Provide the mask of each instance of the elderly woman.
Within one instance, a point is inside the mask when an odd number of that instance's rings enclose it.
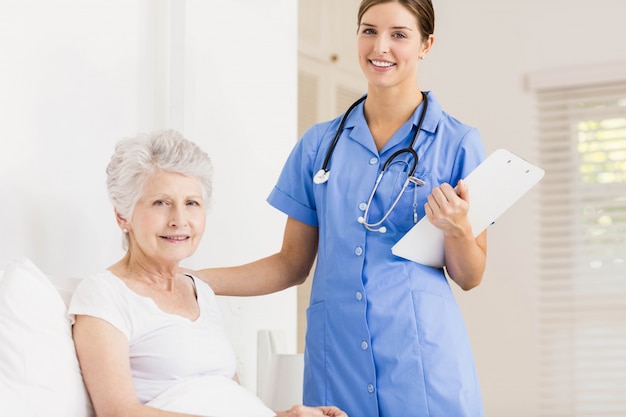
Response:
[[[118,143],[107,169],[107,186],[117,222],[124,235],[125,256],[106,270],[82,282],[73,297],[68,313],[75,316],[73,334],[82,373],[95,410],[99,417],[120,416],[185,416],[184,412],[207,416],[224,409],[230,409],[230,415],[270,416],[277,415],[237,384],[235,353],[227,338],[214,293],[208,285],[192,276],[181,273],[179,263],[194,253],[205,230],[206,208],[211,196],[211,163],[206,153],[176,132],[168,130],[124,140]],[[297,405],[277,416],[347,416],[335,407],[310,408]],[[162,400],[171,394],[196,396],[179,401]],[[194,402],[201,403],[197,408],[187,406]],[[198,386],[199,394],[194,392],[194,383]],[[243,404],[248,408],[241,412]]]

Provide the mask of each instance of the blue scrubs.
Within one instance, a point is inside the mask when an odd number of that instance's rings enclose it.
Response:
[[[384,163],[395,151],[409,146],[423,106],[418,107],[412,119],[400,128],[379,154],[364,117],[362,103],[351,112],[330,161],[331,176],[325,184],[314,184],[312,177],[320,168],[340,122],[340,118],[311,127],[299,141],[286,162],[277,184],[267,199],[270,204],[297,220],[319,228],[319,249],[307,319],[304,389],[304,405],[336,405],[354,417],[440,416],[477,417],[484,415],[479,386],[465,324],[443,270],[429,267],[394,256],[390,249],[414,224],[414,212],[419,220],[425,215],[424,206],[432,188],[446,182],[454,186],[485,158],[485,150],[477,130],[461,123],[444,112],[433,94],[428,92],[428,110],[415,146],[419,157],[416,176],[426,182],[424,186],[409,185],[397,206],[384,224],[388,230],[385,234],[369,231],[356,219],[362,216],[371,191]],[[388,168],[371,204],[369,222],[376,222],[383,216],[399,193],[411,164],[409,156],[405,154]]]

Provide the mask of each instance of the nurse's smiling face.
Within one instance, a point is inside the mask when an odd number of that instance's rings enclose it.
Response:
[[[375,87],[388,87],[402,84],[406,82],[416,83],[418,60],[426,54],[434,42],[431,34],[426,40],[422,38],[415,15],[398,2],[387,2],[372,6],[363,15],[359,24],[357,42],[360,66],[369,83]]]

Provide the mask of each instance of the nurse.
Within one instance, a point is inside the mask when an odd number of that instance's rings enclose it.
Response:
[[[474,238],[467,215],[471,191],[461,182],[486,156],[479,132],[447,114],[432,92],[421,92],[417,77],[419,64],[434,45],[434,10],[430,0],[363,0],[358,11],[358,60],[368,82],[366,98],[351,110],[340,128],[342,117],[312,126],[296,144],[267,202],[288,215],[280,252],[243,266],[197,271],[221,295],[256,295],[274,292],[305,281],[317,255],[307,322],[305,358],[304,403],[308,405],[335,405],[355,417],[395,416],[480,416],[484,415],[478,380],[464,322],[443,269],[425,266],[393,255],[390,248],[424,215],[444,233],[445,268],[453,283],[466,291],[480,284],[486,263],[486,233]],[[339,130],[339,136],[327,162],[328,180],[314,181]],[[415,162],[414,178],[403,188]],[[386,164],[385,172],[376,189],[375,184]]]

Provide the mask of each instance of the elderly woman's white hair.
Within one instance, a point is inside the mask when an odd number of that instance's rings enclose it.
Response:
[[[110,199],[114,207],[120,216],[128,220],[131,216],[135,206],[143,191],[143,187],[146,181],[152,174],[162,171],[172,172],[198,179],[202,186],[205,202],[204,206],[208,207],[212,193],[212,166],[211,161],[207,154],[194,143],[184,138],[179,132],[172,130],[162,130],[146,134],[140,134],[135,137],[124,139],[118,142],[106,170],[107,176],[107,187]],[[123,243],[127,249],[128,239],[126,235]]]

